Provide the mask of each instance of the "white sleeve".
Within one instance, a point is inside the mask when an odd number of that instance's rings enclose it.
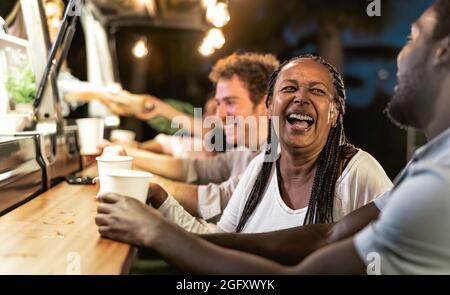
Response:
[[[205,185],[198,185],[198,206],[199,212],[201,217],[207,220],[214,218],[218,219],[219,215],[221,215],[223,211],[226,207],[229,201],[239,182],[240,177],[230,177],[228,180],[219,184],[212,183]]]
[[[261,168],[264,157],[264,152],[253,159],[243,174],[240,178],[239,182],[230,199],[217,225],[220,230],[224,232],[235,232],[238,224],[241,217],[244,206],[247,199],[256,179]]]
[[[227,180],[231,175],[231,173],[233,161],[233,157],[237,156],[236,152],[232,151],[226,152],[210,157],[202,158],[190,158],[182,159],[185,178],[186,182],[191,183],[196,182],[201,185],[211,183],[220,183]]]
[[[68,92],[90,91],[107,92],[108,88],[94,84],[90,82],[80,80],[68,72],[62,72],[58,78],[58,86],[59,90],[63,97]]]
[[[157,210],[166,218],[172,221],[187,231],[198,234],[212,233],[216,232],[216,225],[212,224],[200,219],[198,219],[189,214],[175,199],[173,196],[169,195],[162,205]]]
[[[385,207],[387,203],[390,198],[390,191],[391,190],[387,191],[378,197],[374,200],[374,203],[379,210],[382,211],[384,207]]]
[[[361,207],[371,202],[392,188],[392,183],[379,163],[369,154],[363,151],[359,151],[354,161],[350,163],[348,169],[344,170],[347,175],[342,175],[341,180],[339,193],[343,206],[343,214],[344,216]]]
[[[81,105],[86,103],[82,102],[75,102],[73,101],[69,102],[65,100],[65,95],[70,92],[96,91],[101,92],[107,91],[106,87],[97,86],[92,83],[80,80],[74,76],[69,72],[65,71],[60,73],[57,80],[58,94],[60,98],[61,106],[64,117],[65,116],[69,115],[70,111],[75,109]]]
[[[372,267],[378,265],[372,260],[378,256],[379,274],[450,274],[450,240],[447,228],[450,223],[450,202],[448,190],[450,179],[449,169],[426,169],[418,169],[404,180],[390,192],[389,201],[382,211],[378,220],[368,226],[354,237],[354,245],[362,261]]]

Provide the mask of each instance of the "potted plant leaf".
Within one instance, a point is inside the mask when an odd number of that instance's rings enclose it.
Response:
[[[32,103],[35,97],[36,93],[36,84],[34,75],[29,65],[25,63],[25,65],[18,66],[13,68],[9,71],[6,83],[6,88],[9,93],[17,113],[33,113],[33,108]]]

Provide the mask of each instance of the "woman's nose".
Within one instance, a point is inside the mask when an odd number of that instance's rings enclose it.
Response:
[[[304,91],[300,91],[296,93],[295,97],[293,102],[299,104],[309,104],[310,102],[309,98],[306,92]]]

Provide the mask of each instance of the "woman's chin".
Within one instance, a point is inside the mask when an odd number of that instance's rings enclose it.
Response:
[[[291,148],[298,149],[307,148],[313,144],[314,140],[312,140],[310,136],[304,135],[297,135],[293,136],[291,135],[284,139],[284,144],[287,148]]]

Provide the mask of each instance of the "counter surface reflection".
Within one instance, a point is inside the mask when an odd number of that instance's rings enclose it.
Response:
[[[0,217],[0,274],[123,274],[128,272],[135,250],[129,245],[101,238],[98,232],[95,222],[96,211],[98,203],[93,197],[98,191],[98,185],[70,185],[66,182],[62,182],[29,202]],[[82,174],[92,176],[97,174],[96,166],[94,165],[84,170]]]

